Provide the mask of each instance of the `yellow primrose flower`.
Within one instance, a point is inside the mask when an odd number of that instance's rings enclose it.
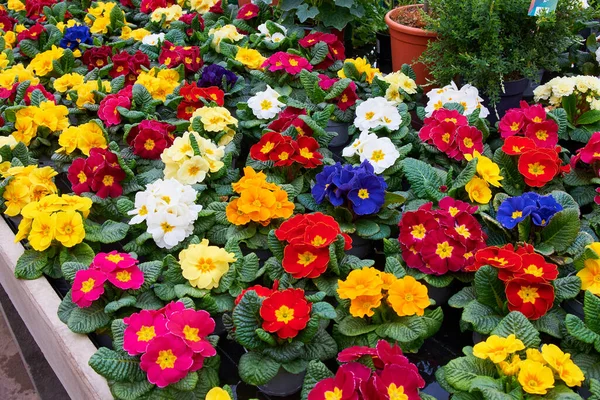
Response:
[[[190,121],[199,116],[200,118],[205,130],[211,132],[220,132],[225,130],[230,125],[237,126],[238,120],[232,116],[226,108],[222,107],[203,107],[196,110],[192,115]]]
[[[84,84],[84,76],[76,73],[69,73],[62,76],[54,80],[53,85],[55,89],[59,92],[63,93],[68,90],[80,85]]]
[[[250,49],[239,47],[236,55],[235,60],[238,61],[248,68],[257,70],[261,68],[266,58],[262,56],[260,52],[254,49]]]
[[[15,65],[0,72],[0,88],[11,89],[15,81],[20,83],[27,80],[31,81],[31,85],[35,85],[39,84],[39,79],[29,70],[24,67],[23,64],[20,63]]]
[[[215,387],[210,390],[207,394],[205,400],[232,400],[231,397],[227,391],[221,388],[217,387]]]
[[[16,36],[15,32],[11,31],[7,31],[9,32],[4,33],[3,39],[4,39],[6,48],[11,49],[13,48],[16,42]]]
[[[80,129],[75,126],[71,126],[66,129],[62,131],[58,139],[58,143],[61,147],[55,151],[57,153],[64,153],[69,154],[77,149],[78,140],[80,133]]]
[[[135,83],[140,84],[147,89],[154,99],[165,101],[167,95],[171,94],[181,81],[178,72],[174,70],[159,70],[154,68],[149,71],[142,71],[139,75]]]
[[[209,241],[204,238],[200,244],[193,244],[179,253],[179,259],[182,270],[182,275],[189,280],[191,285],[200,289],[210,289],[218,287],[221,277],[229,271],[229,264],[236,261],[234,253],[229,253],[225,250],[216,246],[209,246]]]
[[[482,204],[488,204],[492,197],[492,193],[486,181],[478,177],[473,177],[465,187],[465,189],[469,195],[470,200]]]
[[[236,42],[243,39],[245,36],[239,33],[234,25],[229,24],[222,27],[212,28],[209,31],[209,35],[214,35],[211,43],[214,49],[220,54],[220,44],[224,39],[229,40],[233,42]]]
[[[408,275],[398,279],[390,286],[388,293],[388,301],[398,316],[424,315],[424,311],[430,304],[427,287],[419,282],[411,276]]]
[[[34,57],[30,63],[27,68],[32,71],[38,76],[44,76],[53,71],[53,61],[60,59],[64,53],[64,49],[53,45],[51,49],[38,54]]]
[[[527,359],[520,364],[520,370],[518,376],[518,380],[526,393],[543,395],[547,393],[547,390],[554,387],[554,375],[551,369],[538,362]]]
[[[582,284],[581,289],[584,290],[588,290],[595,295],[600,295],[600,259],[588,259],[584,261],[584,268],[579,271],[577,275],[581,280]]]
[[[344,281],[338,279],[338,286],[337,293],[341,299],[350,299],[352,300],[360,296],[377,296],[381,294],[384,283],[379,274],[379,271],[371,267],[352,270]]]
[[[500,187],[502,186],[500,182],[498,182],[504,178],[500,174],[500,170],[499,166],[490,159],[482,155],[478,152],[474,150],[473,154],[465,154],[465,158],[468,162],[474,158],[478,159],[477,167],[476,169],[478,174],[488,183],[496,187]]]
[[[220,0],[190,0],[190,7],[201,15],[206,13],[209,12],[210,8],[217,4]]]
[[[183,14],[183,11],[180,5],[175,4],[169,7],[159,7],[155,9],[152,13],[150,18],[152,22],[161,22],[163,15],[165,18],[165,23],[167,27],[172,21],[176,21],[180,19]]]
[[[8,9],[9,9],[15,12],[26,11],[25,4],[19,0],[8,0],[7,5]]]
[[[489,358],[493,362],[497,364],[505,360],[508,355],[524,349],[525,347],[522,341],[516,338],[516,337],[513,333],[506,338],[500,337],[496,335],[492,335],[484,342],[480,342],[473,347],[473,355],[478,358],[485,359]]]
[[[138,41],[142,40],[145,36],[147,36],[151,34],[151,32],[143,28],[133,29],[127,26],[124,26],[121,31],[121,39],[126,40],[132,38]]]
[[[0,53],[0,69],[2,69],[6,68],[9,64],[10,62],[6,53]]]
[[[64,30],[67,28],[74,27],[72,26],[78,25],[75,19],[71,19],[67,21],[67,23],[62,22],[58,22],[56,25],[56,26],[60,31],[64,33]]]
[[[15,236],[14,242],[16,243],[26,239],[29,234],[31,230],[33,220],[28,218],[23,218],[20,223],[19,225],[17,234]]]
[[[530,360],[545,364],[546,362],[540,351],[537,349],[526,349],[526,355],[528,360]]]
[[[107,148],[107,142],[103,132],[100,126],[96,123],[91,121],[91,122],[86,123],[79,126],[80,131],[80,135],[78,139],[77,147],[81,150],[82,153],[89,156],[90,148]]]
[[[401,72],[395,72],[388,74],[381,79],[391,85],[389,86],[395,86],[396,88],[400,88],[409,94],[417,94],[417,85],[415,81],[403,73]]]
[[[204,181],[206,175],[209,171],[210,167],[209,163],[203,157],[199,156],[192,156],[191,158],[183,162],[177,170],[175,178],[180,182],[184,184],[192,184]],[[165,178],[172,178],[170,177],[165,174]]]
[[[32,118],[28,116],[23,115],[24,113],[19,112],[25,109],[21,109],[15,113],[17,117],[15,123],[14,128],[16,129],[11,135],[17,142],[21,142],[28,146],[37,133],[37,126]]]
[[[70,211],[63,211],[56,213],[56,222],[55,237],[64,247],[72,247],[82,242],[85,236],[85,232],[83,224],[83,219],[80,213],[72,210]]]
[[[503,374],[507,376],[513,376],[517,374],[518,374],[520,368],[521,360],[519,356],[520,355],[514,354],[510,362],[504,361],[503,361],[498,364],[501,369]]]
[[[51,101],[43,101],[35,110],[34,120],[38,125],[47,127],[54,132],[61,131],[67,128],[69,124],[68,116],[69,112],[67,107],[63,105],[57,105]]]
[[[380,306],[383,295],[379,294],[380,295],[368,296],[359,296],[351,300],[351,302],[349,310],[351,315],[358,318],[362,318],[366,316],[370,317],[374,315],[375,309]]]
[[[13,217],[17,215],[21,212],[22,208],[26,206],[30,201],[29,190],[29,186],[23,183],[12,180],[7,186],[3,194],[3,198],[5,199],[5,203],[6,209],[4,213],[8,216]]]
[[[93,203],[92,200],[86,197],[79,197],[81,196],[62,194],[61,199],[64,205],[62,208],[64,211],[68,211],[72,210],[81,212],[84,218],[87,218],[91,209]]]
[[[343,63],[350,63],[354,65],[358,71],[359,75],[366,74],[366,81],[371,84],[375,76],[381,76],[381,73],[378,68],[373,68],[366,58],[357,58],[355,59],[346,59]],[[339,78],[346,78],[345,72],[344,72],[343,67],[338,73]]]
[[[542,356],[548,365],[558,373],[560,378],[570,387],[576,386],[580,386],[585,379],[584,375],[580,368],[571,360],[571,356],[569,353],[565,353],[557,346],[553,344],[544,344],[541,349]]]
[[[31,244],[32,248],[38,251],[45,251],[50,245],[54,238],[56,223],[56,214],[39,214],[32,222],[31,230],[28,237],[29,243]]]

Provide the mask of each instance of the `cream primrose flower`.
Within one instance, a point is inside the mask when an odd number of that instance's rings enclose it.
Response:
[[[266,23],[261,24],[257,28],[260,34],[265,36],[264,40],[267,42],[278,43],[285,39],[287,32],[287,28],[277,23],[271,21],[275,27],[279,28],[279,32],[270,33]]]
[[[285,104],[279,101],[279,93],[267,85],[267,89],[257,93],[247,101],[248,106],[252,109],[253,114],[260,119],[271,119],[281,112],[282,108]]]
[[[196,191],[190,186],[181,183],[174,179],[160,179],[148,185],[145,191],[136,193],[135,200],[135,209],[128,212],[128,214],[134,216],[128,224],[133,225],[146,221],[147,225],[147,232],[151,233],[157,245],[162,248],[171,248],[191,234],[193,230],[193,225],[203,207],[194,203],[197,195]]]
[[[151,34],[146,36],[142,39],[142,44],[148,45],[151,46],[158,46],[159,44],[160,43],[164,41],[165,33],[160,32],[162,33],[155,34]]]
[[[234,25],[229,24],[222,27],[212,28],[209,31],[209,35],[214,35],[211,43],[214,49],[220,54],[220,42],[226,39],[232,42],[236,42],[242,40],[245,36],[239,33]]]
[[[562,98],[574,94],[581,95],[590,106],[591,109],[599,109],[600,95],[600,78],[592,76],[575,76],[571,77],[560,77],[554,78],[544,85],[540,86],[534,90],[534,97],[535,101],[546,100],[553,106],[560,106],[562,102]]]
[[[349,146],[343,149],[342,155],[345,157],[351,157],[356,154],[361,154],[365,145],[372,141],[377,140],[377,135],[370,133],[367,131],[363,131],[355,141]]]
[[[402,72],[393,72],[381,78],[390,85],[386,92],[386,99],[399,103],[402,102],[401,94],[399,93],[399,89],[401,89],[408,94],[417,94],[417,86],[416,82]],[[400,100],[398,101],[392,98],[399,96]]]
[[[399,157],[400,155],[394,144],[392,142],[388,137],[381,137],[367,142],[364,146],[360,155],[360,159],[361,163],[366,160],[372,165],[375,173],[380,174],[393,165]]]
[[[465,109],[464,115],[469,115],[477,109],[480,109],[480,117],[485,119],[489,114],[489,110],[482,104],[483,100],[479,95],[477,88],[469,84],[465,85],[459,90],[455,83],[454,82],[442,88],[433,89],[426,95],[429,99],[425,109],[427,117],[431,116],[434,111],[438,109],[443,108],[444,104],[451,103],[460,103]]]
[[[368,131],[379,126],[386,126],[389,130],[393,131],[398,129],[402,121],[402,119],[397,109],[394,104],[382,97],[375,97],[367,100],[358,105],[356,109],[356,117],[353,124],[362,132]]]

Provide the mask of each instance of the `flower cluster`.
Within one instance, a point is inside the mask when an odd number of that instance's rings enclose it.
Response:
[[[381,174],[388,168],[394,165],[400,155],[396,147],[388,137],[383,137],[379,138],[376,134],[369,133],[368,132],[362,132],[357,139],[350,145],[344,149],[342,153],[344,157],[351,157],[356,154],[358,155],[361,163],[366,161],[371,164],[376,174]]]
[[[217,133],[225,131],[226,132],[232,130],[231,126],[237,127],[238,123],[238,120],[232,116],[228,109],[222,107],[202,107],[193,112],[189,122],[193,122],[195,118],[199,118],[204,130],[208,132]]]
[[[351,107],[355,105],[359,97],[356,92],[357,88],[356,84],[354,82],[350,82],[347,88],[343,90],[340,95],[328,101],[336,104],[338,108],[342,111],[346,111]],[[332,88],[335,83],[340,80],[336,78],[331,78],[323,74],[319,74],[319,87],[326,91]]]
[[[135,82],[136,84],[140,84],[145,87],[154,99],[165,101],[167,95],[172,94],[176,87],[180,86],[181,79],[177,70],[171,69],[163,69],[153,68],[148,71],[142,71],[137,78]]]
[[[107,127],[118,125],[121,123],[122,119],[118,106],[128,110],[131,108],[132,87],[129,86],[116,93],[108,95],[101,100],[99,104],[98,116]]]
[[[355,68],[357,72],[359,77],[364,77],[367,83],[372,83],[376,76],[381,76],[381,73],[378,68],[373,68],[366,58],[359,58],[352,59],[344,59],[344,65],[351,64]],[[347,78],[344,68],[343,68],[338,71],[338,77],[343,78]]]
[[[342,363],[334,377],[327,378],[318,382],[308,395],[308,400],[350,399],[355,400],[387,399],[420,400],[419,389],[425,387],[425,382],[419,374],[417,367],[404,356],[400,347],[396,344],[392,346],[384,340],[379,340],[375,348],[359,346],[349,347],[338,354],[338,361]],[[375,365],[374,371],[359,361],[366,358]]]
[[[56,241],[65,247],[72,247],[82,242],[85,236],[84,223],[83,219],[88,216],[92,203],[90,199],[78,196],[49,194],[39,200],[30,202],[21,209],[22,220],[19,225],[19,230],[15,238],[15,243],[26,238],[29,242],[32,248],[38,251],[44,251]]]
[[[175,68],[180,65],[184,65],[185,71],[189,73],[197,72],[203,66],[203,61],[200,55],[200,49],[195,46],[178,46],[166,40],[162,44],[162,46],[158,61],[162,64],[170,68]]]
[[[133,148],[133,153],[141,158],[150,159],[159,159],[164,150],[172,145],[174,140],[173,133],[176,127],[167,123],[154,120],[144,120],[133,127],[129,132],[126,139],[129,146]]]
[[[470,161],[475,158],[477,162],[476,170],[477,174],[465,185],[465,189],[469,195],[470,200],[482,204],[486,204],[491,200],[492,194],[490,186],[499,187],[503,185],[499,182],[504,179],[500,174],[500,170],[499,166],[486,156],[481,155],[478,151],[474,151],[472,155],[466,153],[465,158]]]
[[[297,136],[313,136],[313,130],[299,117],[306,114],[306,110],[288,106],[277,115],[277,119],[274,120],[266,127],[271,130],[278,132],[284,132],[291,127],[296,131]]]
[[[395,313],[400,316],[424,315],[424,311],[430,304],[427,287],[408,275],[402,278],[396,278],[393,274],[380,271],[374,268],[370,267],[351,271],[346,280],[338,280],[338,287],[337,292],[340,299],[350,299],[350,315],[361,318],[374,316],[376,311],[384,304],[391,306]]]
[[[557,175],[570,172],[570,165],[562,165],[562,160],[558,157],[562,147],[550,148],[540,148],[529,138],[517,136],[510,136],[505,141],[501,149],[507,154],[518,157],[518,169],[523,177],[526,184],[533,187],[542,187],[554,179]]]
[[[262,65],[265,63],[266,59],[258,50],[246,48],[238,47],[236,55],[235,60],[239,62],[246,67],[251,70],[258,70],[262,69]],[[246,6],[254,5],[250,3]]]
[[[592,76],[580,75],[581,76],[563,77],[556,77],[545,84],[537,87],[534,91],[535,101],[546,100],[553,106],[561,106],[563,98],[574,94],[585,102],[591,110],[600,110],[600,78]]]
[[[468,116],[476,110],[479,110],[479,118],[486,118],[489,114],[489,110],[482,104],[483,100],[480,96],[477,88],[469,84],[463,85],[460,90],[453,81],[451,84],[440,88],[435,88],[427,93],[428,101],[425,110],[428,117],[431,117],[434,111],[443,108],[445,104],[452,103],[460,104],[464,109],[463,114]]]
[[[307,59],[303,57],[285,52],[276,52],[265,60],[262,67],[267,69],[271,72],[283,71],[284,72],[291,75],[298,75],[302,70],[312,71],[313,67]]]
[[[303,289],[298,289],[291,288],[283,290],[274,290],[263,299],[260,309],[260,316],[262,319],[262,327],[266,332],[274,333],[281,339],[291,339],[297,336],[299,332],[306,328],[309,321],[312,308],[312,304],[307,300]]]
[[[509,310],[522,312],[527,318],[533,320],[538,319],[544,315],[552,308],[555,297],[553,282],[558,276],[558,269],[555,264],[547,262],[542,255],[535,253],[533,246],[526,244],[515,249],[511,243],[502,247],[491,246],[480,250],[475,254],[475,262],[468,267],[466,271],[475,271],[487,264],[498,269],[498,278],[504,281]]]
[[[135,198],[135,209],[127,213],[133,216],[129,224],[134,225],[139,224],[145,221],[147,225],[147,232],[151,234],[157,246],[161,248],[170,249],[182,241],[193,232],[194,223],[198,217],[198,213],[202,210],[202,206],[195,204],[197,193],[191,186],[185,185],[174,179],[159,179],[147,186],[146,190],[137,192]]]
[[[57,105],[52,101],[44,101],[38,106],[29,106],[19,109],[15,114],[15,131],[11,134],[17,141],[22,142],[28,146],[37,135],[39,127],[46,128],[52,132],[57,132],[62,131],[69,126],[68,111],[67,107],[61,105]]]
[[[593,133],[588,141],[584,147],[578,150],[576,155],[571,159],[571,168],[576,168],[578,160],[586,164],[593,166],[596,173],[600,178],[600,132]]]
[[[510,377],[515,377],[520,385],[526,393],[537,395],[546,395],[549,389],[553,388],[556,380],[560,378],[568,387],[581,386],[585,378],[583,373],[571,358],[570,353],[564,353],[558,346],[551,344],[543,344],[540,351],[536,348],[525,348],[524,343],[512,334],[505,338],[492,334],[486,341],[476,344],[473,348],[473,356],[482,359],[488,359],[498,366],[503,375]],[[520,354],[524,349],[526,358],[522,359]]]
[[[352,239],[347,235],[342,233],[338,224],[333,217],[319,213],[312,214],[299,214],[285,221],[275,232],[277,239],[288,242],[284,250],[284,255],[282,263],[283,269],[297,279],[304,278],[316,278],[326,271],[330,258],[329,246],[336,241],[339,235],[343,236],[345,250],[349,250],[352,246]]]
[[[416,211],[405,212],[399,224],[400,231],[399,240],[403,258],[407,265],[428,274],[442,275],[450,271],[460,271],[472,263],[476,252],[485,246],[486,235],[482,230],[479,223],[472,214],[476,213],[477,207],[461,201],[446,197],[439,202],[439,209],[433,211],[431,202],[423,205]]]
[[[366,132],[379,127],[384,127],[391,131],[397,130],[400,126],[402,122],[402,118],[394,103],[389,101],[383,97],[373,97],[359,104],[356,109],[356,117],[353,124],[362,132]]]
[[[166,179],[175,179],[183,184],[189,185],[203,182],[209,173],[215,173],[225,166],[222,160],[225,154],[225,150],[223,146],[218,146],[212,141],[201,136],[197,132],[185,132],[183,136],[175,138],[171,146],[164,150],[160,156],[165,165],[164,174]]]
[[[172,302],[158,310],[143,310],[128,317],[123,320],[126,326],[124,334],[123,349],[133,356],[141,355],[140,368],[146,372],[148,381],[162,388],[181,380],[190,372],[196,371],[202,368],[205,358],[215,356],[217,351],[208,340],[208,335],[214,331],[215,323],[208,312],[201,310],[186,309],[182,302]]]
[[[598,258],[588,258],[584,260],[583,268],[578,271],[577,275],[581,280],[581,290],[586,290],[596,295],[600,295],[600,242],[595,242],[585,247],[594,252]]]
[[[504,200],[498,208],[497,219],[505,228],[512,229],[519,223],[523,221],[529,216],[534,224],[538,226],[546,226],[555,214],[564,208],[556,201],[552,195],[542,196],[534,192],[528,192],[521,196],[508,198]]]
[[[121,196],[123,190],[121,183],[126,177],[125,173],[119,164],[118,156],[107,149],[97,148],[91,148],[89,157],[85,159],[81,158],[75,159],[69,168],[67,176],[72,186],[73,191],[78,195],[84,192],[94,192],[98,197],[103,198],[111,197],[114,198]]]
[[[467,118],[455,110],[449,110],[441,108],[434,111],[431,116],[425,119],[424,124],[419,133],[419,138],[424,142],[434,146],[449,157],[459,161],[464,160],[466,155],[472,155],[476,151],[481,153],[483,150],[483,134],[475,127],[469,126]]]
[[[55,151],[59,153],[71,154],[77,150],[86,156],[90,156],[90,152],[92,148],[101,149],[106,149],[108,145],[106,138],[102,129],[96,122],[92,121],[76,126],[70,126],[61,132],[58,142],[61,147]]]
[[[180,95],[183,96],[183,100],[179,104],[177,108],[177,117],[181,119],[191,119],[194,112],[199,108],[203,107],[207,103],[213,102],[220,107],[224,105],[224,92],[216,86],[206,87],[199,87],[194,84],[184,84],[180,89]]]
[[[257,172],[250,167],[244,167],[244,175],[239,181],[232,184],[233,190],[241,196],[233,199],[227,204],[226,215],[229,222],[235,225],[244,225],[252,221],[260,224],[266,226],[274,219],[280,218],[287,219],[293,214],[294,204],[288,200],[288,194],[276,184],[267,182],[266,175],[262,172]]]
[[[315,66],[316,69],[324,70],[330,67],[336,61],[345,59],[345,51],[343,43],[338,38],[336,35],[330,33],[314,32],[307,35],[298,42],[302,48],[309,49],[322,42],[327,44],[328,52],[324,60]]]
[[[373,166],[369,162],[365,161],[359,166],[346,165],[342,166],[339,162],[331,166],[325,166],[322,171],[316,177],[316,183],[312,189],[312,195],[317,203],[321,204],[326,198],[333,206],[337,207],[345,205],[349,208],[357,215],[369,215],[377,213],[383,206],[385,201],[385,192],[387,185],[383,178],[375,174]]]
[[[500,121],[498,128],[501,135],[505,139],[516,135],[525,137],[519,140],[522,144],[531,141],[530,146],[553,149],[558,143],[558,125],[553,119],[548,119],[545,109],[540,105],[529,106],[526,102],[522,101],[520,108],[510,109]]]
[[[261,137],[260,141],[252,146],[250,150],[250,155],[253,159],[265,162],[270,161],[274,162],[274,165],[278,167],[287,166],[297,163],[306,168],[315,168],[322,164],[323,155],[319,152],[319,144],[314,138],[307,136],[301,136],[296,140],[289,136],[285,136],[277,132],[268,132]]]
[[[6,209],[4,212],[7,216],[13,217],[19,215],[24,207],[30,203],[39,201],[45,196],[52,194],[56,194],[58,191],[53,179],[58,173],[50,167],[26,166],[28,167],[16,166],[17,167],[2,168],[2,176],[5,178],[11,178],[3,193]],[[6,161],[2,166],[9,166]]]
[[[99,299],[105,291],[104,284],[107,280],[117,288],[123,290],[138,289],[144,284],[144,275],[138,266],[138,260],[125,253],[120,253],[115,250],[108,253],[98,253],[94,258],[89,268],[84,270],[77,271],[73,283],[71,295],[72,301],[81,308],[86,308],[91,306],[94,301]]]
[[[209,241],[204,238],[200,244],[193,244],[179,253],[179,260],[181,267],[183,277],[187,279],[191,285],[200,289],[210,289],[218,287],[220,279],[229,271],[229,264],[236,261],[235,255],[224,250],[216,246],[209,246]]]
[[[403,103],[406,95],[412,95],[417,93],[417,84],[413,79],[399,71],[388,74],[381,78],[385,82],[390,86],[386,89],[385,98],[395,104]]]

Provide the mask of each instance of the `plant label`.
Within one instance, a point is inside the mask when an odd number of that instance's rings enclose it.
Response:
[[[532,0],[531,3],[528,14],[530,16],[537,16],[545,12],[551,12],[555,11],[557,6],[558,0]]]

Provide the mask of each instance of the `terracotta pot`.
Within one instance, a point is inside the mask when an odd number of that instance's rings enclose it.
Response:
[[[415,62],[426,49],[429,41],[437,39],[437,34],[429,31],[400,24],[394,21],[394,18],[403,10],[410,8],[418,7],[422,8],[422,5],[409,5],[399,7],[387,13],[385,17],[385,21],[389,28],[391,37],[392,59],[392,66],[394,71],[400,70],[403,64],[410,64],[417,76],[416,80],[417,84],[425,84],[430,76],[426,66],[422,63]]]
[[[240,7],[247,4],[251,3],[251,0],[238,0],[238,3],[239,7]],[[278,5],[279,1],[280,0],[272,0],[272,5]]]

